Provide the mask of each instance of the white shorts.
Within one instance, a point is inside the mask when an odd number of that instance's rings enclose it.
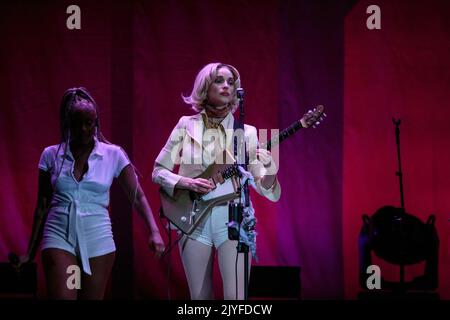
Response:
[[[228,205],[218,206],[213,208],[211,213],[199,224],[192,234],[186,236],[191,239],[196,240],[208,246],[213,246],[217,248],[227,240],[228,240],[228,229],[227,225],[229,221],[228,214]]]
[[[87,256],[89,258],[100,256],[116,251],[115,243],[114,243],[110,219],[108,215],[102,214],[98,215],[87,215],[82,218],[84,234],[84,240],[86,244]],[[49,248],[58,248],[69,252],[79,258],[80,255],[78,241],[75,246],[74,246],[68,242],[68,222],[69,216],[67,213],[55,211],[51,211],[49,214],[45,225],[41,249],[42,250]]]

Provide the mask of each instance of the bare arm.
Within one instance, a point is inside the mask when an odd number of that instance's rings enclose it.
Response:
[[[52,197],[52,189],[50,177],[50,173],[43,170],[39,170],[38,183],[38,189],[37,200],[34,212],[32,231],[28,246],[27,254],[19,259],[21,263],[25,263],[34,260],[36,253],[38,247],[42,239],[43,229],[48,212],[48,208],[50,204]]]
[[[146,225],[150,233],[149,245],[158,255],[164,251],[164,243],[161,237],[159,229],[154,218],[154,216],[146,197],[140,185],[132,165],[127,165],[122,171],[118,178],[123,189],[133,206],[137,211],[139,215],[143,218]]]

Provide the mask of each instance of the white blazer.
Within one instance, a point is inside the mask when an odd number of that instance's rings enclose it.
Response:
[[[169,195],[173,196],[175,186],[183,176],[193,178],[199,176],[208,167],[209,163],[204,163],[203,154],[203,139],[204,123],[201,113],[193,115],[181,117],[155,161],[152,177],[152,181],[162,186]],[[266,172],[261,162],[255,159],[248,167],[255,179],[256,191],[270,200],[275,202],[279,200],[281,193],[281,187],[277,178],[274,184],[270,189],[265,189],[261,184],[261,179]],[[250,154],[255,154],[257,143],[257,131],[255,127],[246,124],[244,127],[246,141],[248,141],[248,150]],[[227,142],[227,149],[230,149],[232,131],[233,133],[234,119],[231,111],[222,122],[226,132]],[[172,172],[177,165],[179,165],[178,173]]]

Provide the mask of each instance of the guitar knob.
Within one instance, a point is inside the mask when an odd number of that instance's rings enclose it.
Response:
[[[181,220],[183,223],[187,221],[187,219],[184,215],[183,217],[182,215]]]

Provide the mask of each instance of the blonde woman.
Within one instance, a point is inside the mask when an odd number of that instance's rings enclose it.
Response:
[[[236,68],[230,65],[221,63],[209,63],[198,72],[190,97],[183,97],[184,102],[192,107],[198,114],[181,117],[155,161],[153,173],[153,181],[161,186],[169,195],[173,195],[176,189],[185,189],[200,193],[208,193],[213,187],[207,179],[196,178],[226,150],[229,154],[233,154],[232,135],[235,121],[233,114],[238,106],[236,91],[240,86],[240,77]],[[244,293],[244,253],[236,253],[237,240],[228,240],[228,205],[215,206],[208,215],[198,226],[192,234],[183,237],[179,243],[179,248],[190,291],[191,299],[213,299],[213,263],[215,255],[217,256],[223,284],[223,299],[244,299]],[[245,124],[245,140],[254,142],[249,144],[249,153],[257,156],[248,167],[249,172],[253,175],[256,191],[273,202],[280,198],[281,189],[275,173],[269,175],[263,164],[271,162],[271,154],[266,150],[256,148],[257,142],[256,128]],[[178,172],[172,171],[179,164]]]

